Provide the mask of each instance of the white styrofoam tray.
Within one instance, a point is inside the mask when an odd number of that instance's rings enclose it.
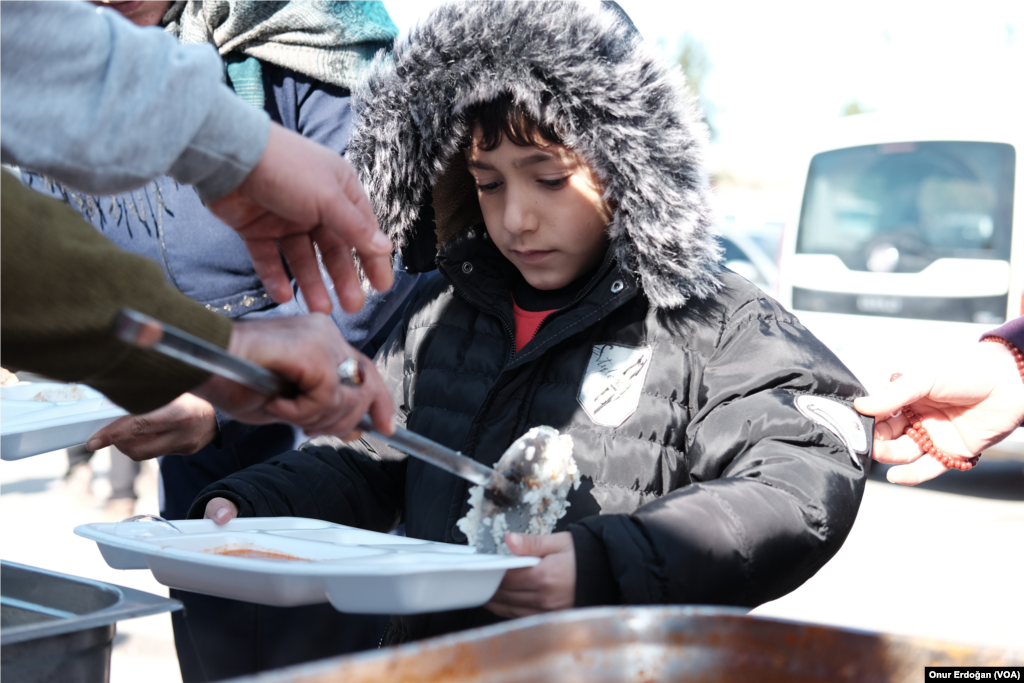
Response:
[[[97,431],[127,413],[97,391],[86,386],[54,383],[23,383],[0,389],[0,459],[15,460],[84,443]],[[69,400],[44,401],[32,399],[42,392],[70,393],[72,389],[76,398]]]
[[[400,537],[304,518],[237,518],[220,527],[211,520],[173,521],[180,534],[159,524],[140,522],[86,524],[75,528],[75,534],[96,541],[107,564],[116,569],[150,569],[158,582],[172,588],[274,606],[292,606],[330,602],[338,611],[354,613],[409,614],[481,606],[493,596],[507,569],[534,566],[539,558],[477,554],[472,547]],[[210,551],[224,547],[269,550],[312,561],[254,559],[216,554]]]

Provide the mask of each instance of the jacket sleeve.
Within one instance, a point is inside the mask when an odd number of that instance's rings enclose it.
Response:
[[[984,334],[982,338],[996,336],[1011,342],[1019,349],[1024,350],[1024,315],[1004,324],[1000,327]]]
[[[175,38],[155,28],[137,28],[113,10],[97,8],[81,2],[8,2],[1,5],[0,46],[2,117],[2,161],[48,175],[78,190],[103,195],[135,188],[160,175],[169,174],[181,183],[194,185],[205,201],[218,198],[238,186],[261,158],[269,133],[269,117],[238,99],[221,81],[223,66],[215,50],[209,45],[179,45]]]
[[[334,437],[320,437],[303,444],[298,451],[291,451],[233,474],[205,488],[194,501],[188,513],[188,519],[202,518],[208,501],[217,497],[227,498],[237,505],[241,517],[295,516],[317,519],[382,532],[391,531],[400,521],[404,510],[406,465],[405,457],[387,446],[367,437],[347,444]],[[399,325],[377,356],[376,364],[396,405],[396,423],[404,426],[406,413],[403,407],[404,325]]]
[[[110,327],[120,307],[131,307],[226,349],[231,333],[231,320],[208,310],[166,283],[160,267],[149,259],[120,250],[63,202],[35,193],[4,170],[2,177],[2,266],[0,270],[3,320],[2,361],[6,367],[32,371],[55,379],[85,383],[96,388],[127,410],[138,413],[153,410],[203,382],[210,375],[157,353],[132,347],[113,337]]]
[[[607,602],[627,604],[711,604],[755,606],[791,591],[817,572],[839,549],[853,525],[863,492],[873,424],[849,407],[864,390],[842,363],[789,313],[764,298],[745,304],[724,323],[719,339],[694,378],[690,397],[693,414],[687,433],[686,466],[691,482],[630,514],[589,517],[570,528],[587,566],[594,566],[596,576],[586,577],[577,591],[577,606]]]
[[[202,519],[208,502],[215,497],[227,498],[237,505],[241,517],[295,516],[322,520],[382,532],[392,530],[400,521],[404,496],[405,463],[381,462],[369,443],[363,440],[346,444],[334,437],[322,437],[306,443],[298,450],[285,453],[236,473],[210,485],[200,493],[187,514],[189,519]]]

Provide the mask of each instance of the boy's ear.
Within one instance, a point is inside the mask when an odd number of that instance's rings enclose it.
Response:
[[[432,192],[436,238],[438,248],[454,235],[466,228],[484,222],[477,195],[475,180],[468,170],[464,155],[458,151],[450,160],[447,168],[438,178],[434,185]]]

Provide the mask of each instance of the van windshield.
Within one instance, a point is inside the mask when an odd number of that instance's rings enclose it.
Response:
[[[934,141],[884,144],[848,148],[817,154],[811,162],[798,234],[796,253],[837,255],[850,270],[918,273],[938,258],[1010,259],[1010,252],[1015,153],[1013,146],[999,143]]]

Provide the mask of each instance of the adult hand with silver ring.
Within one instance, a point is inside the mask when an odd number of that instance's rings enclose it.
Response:
[[[331,319],[321,314],[311,314],[306,316],[235,322],[227,351],[278,373],[298,387],[299,395],[290,399],[269,397],[215,375],[191,392],[209,401],[240,421],[255,424],[285,422],[299,426],[309,436],[349,434],[364,414],[369,413],[377,430],[385,434],[393,434],[393,403],[373,363],[346,342]],[[355,358],[362,370],[363,382],[359,389],[343,386],[339,380],[338,367],[349,358]]]

